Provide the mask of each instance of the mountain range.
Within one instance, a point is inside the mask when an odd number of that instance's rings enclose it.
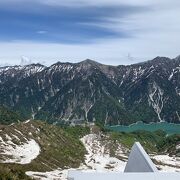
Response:
[[[165,57],[157,57],[152,60],[136,64],[115,66],[102,64],[88,59],[78,63],[70,63],[58,62],[48,67],[40,64],[33,64],[22,66],[10,66],[0,67],[0,106],[14,111],[19,114],[25,119],[38,119],[46,121],[50,123],[58,124],[67,123],[76,123],[97,122],[106,125],[128,125],[138,121],[142,121],[146,123],[166,121],[172,123],[180,123],[180,57],[172,59]]]

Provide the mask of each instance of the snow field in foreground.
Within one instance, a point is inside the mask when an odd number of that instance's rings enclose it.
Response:
[[[27,164],[31,162],[34,159],[40,154],[40,148],[37,142],[33,139],[28,140],[22,144],[20,145],[15,144],[11,141],[10,137],[9,139],[6,143],[0,136],[0,145],[1,143],[0,150],[1,150],[0,155],[4,156],[5,158],[5,160],[1,160],[1,163],[12,163],[23,164]]]

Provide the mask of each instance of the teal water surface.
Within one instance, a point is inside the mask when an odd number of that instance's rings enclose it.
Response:
[[[143,130],[152,132],[156,131],[160,129],[165,131],[168,134],[180,134],[180,124],[166,123],[168,122],[154,123],[146,124],[142,122],[137,122],[137,123],[129,125],[129,126],[120,125],[112,126],[106,126],[106,128],[117,132],[132,132],[140,130]]]

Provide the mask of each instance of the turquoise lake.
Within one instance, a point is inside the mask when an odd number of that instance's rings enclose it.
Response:
[[[160,129],[165,131],[168,134],[180,134],[180,124],[166,123],[168,122],[154,123],[146,124],[142,122],[137,122],[137,123],[127,126],[122,125],[110,126],[106,126],[106,128],[117,132],[132,132],[140,130],[143,130],[152,132],[156,131]]]

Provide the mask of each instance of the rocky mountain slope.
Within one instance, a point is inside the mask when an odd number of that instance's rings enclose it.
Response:
[[[33,118],[45,120],[51,123],[77,123],[98,121],[103,124],[107,124],[111,125],[118,124],[130,124],[139,121],[148,122],[159,122],[164,121],[176,123],[180,123],[180,56],[174,59],[170,59],[165,57],[156,57],[155,59],[141,63],[125,66],[114,66],[104,65],[91,60],[86,60],[79,63],[63,63],[59,62],[48,67],[38,64],[33,64],[25,66],[0,67],[0,105],[3,105],[19,112],[25,119],[29,118]]]

